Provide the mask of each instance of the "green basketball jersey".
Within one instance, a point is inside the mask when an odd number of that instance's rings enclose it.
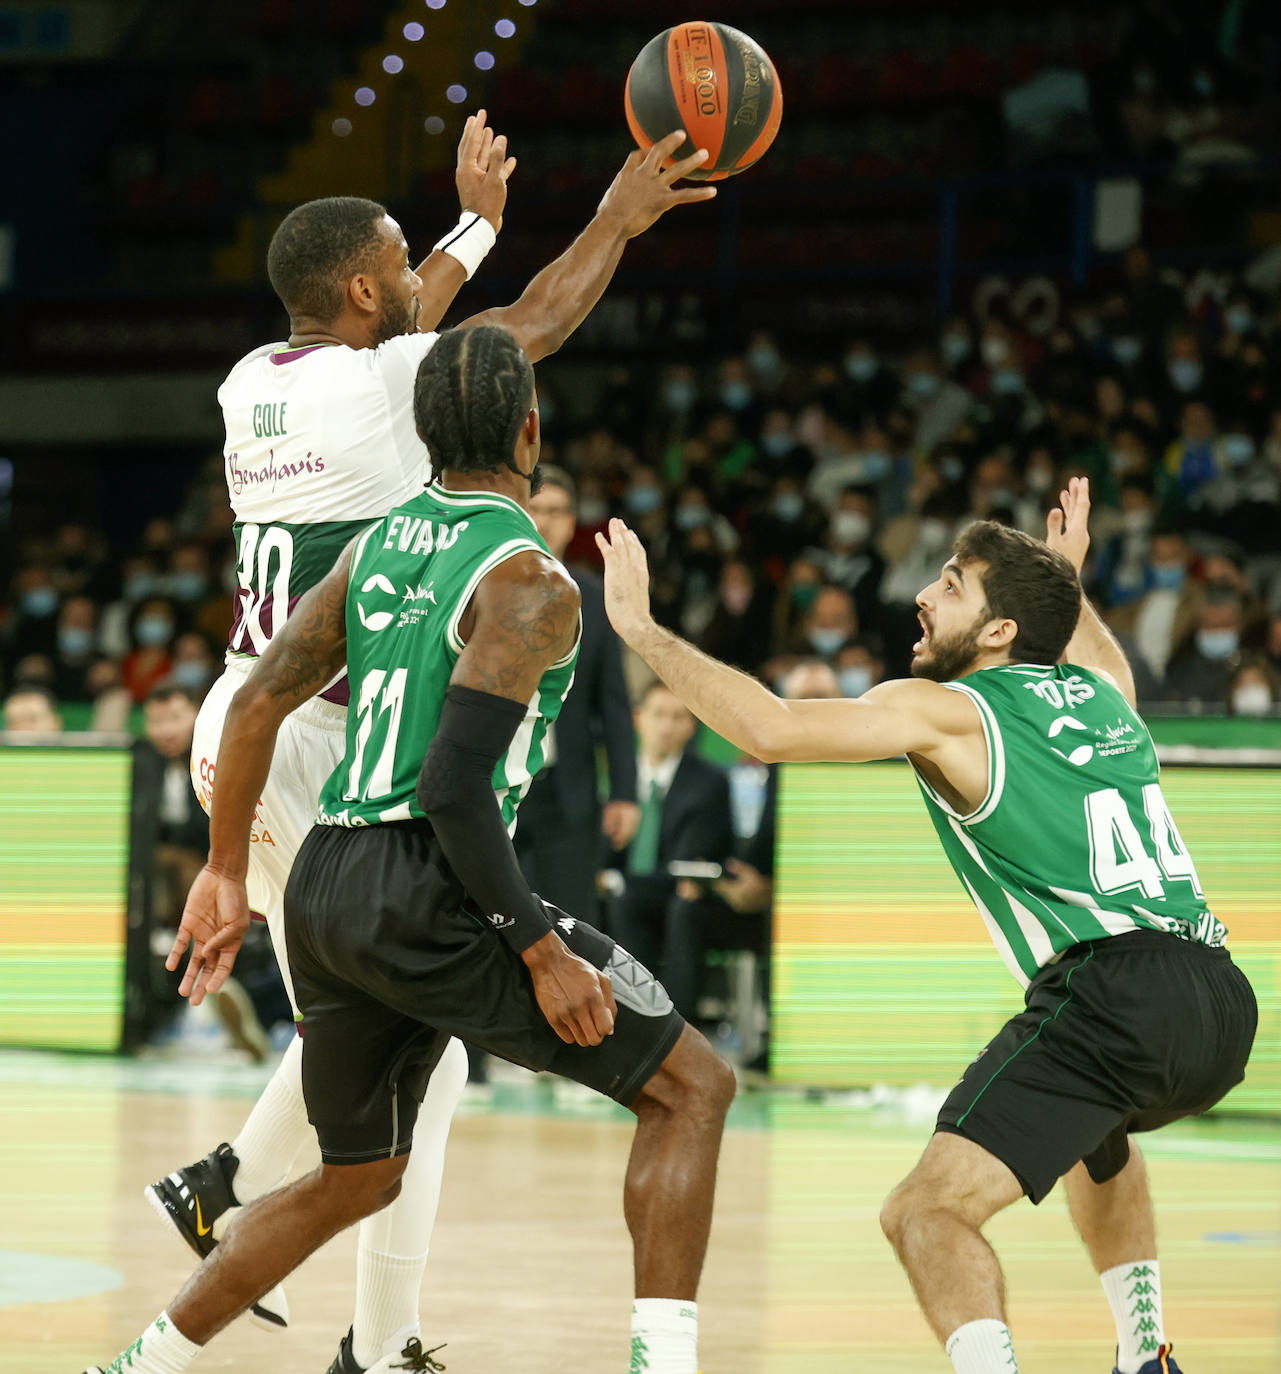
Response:
[[[318,823],[353,827],[424,816],[414,793],[424,756],[435,732],[453,669],[464,647],[458,625],[482,577],[505,560],[528,549],[549,553],[530,516],[516,502],[495,493],[450,492],[434,485],[369,528],[353,550],[346,605],[347,657],[351,696],[344,757],[321,791]],[[510,748],[494,770],[493,783],[505,824],[514,831],[517,807],[544,761],[548,727],[556,718],[572,684],[578,644],[543,675]]]
[[[1004,961],[1022,984],[1073,944],[1148,928],[1210,945],[1222,945],[1227,931],[1207,908],[1197,874],[1161,791],[1155,750],[1143,721],[1111,681],[1083,667],[1010,664],[982,669],[946,686],[973,699],[978,709],[988,748],[989,791],[977,811],[961,816],[917,774],[927,807],[950,862],[975,903]]]

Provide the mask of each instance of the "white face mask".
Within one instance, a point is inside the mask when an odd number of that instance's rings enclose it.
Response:
[[[832,523],[833,534],[838,541],[844,544],[856,545],[864,541],[871,532],[871,523],[867,516],[858,511],[840,511],[833,516]]]
[[[1262,716],[1268,713],[1273,703],[1270,690],[1264,682],[1249,682],[1241,685],[1232,693],[1231,704],[1233,714],[1244,716]]]

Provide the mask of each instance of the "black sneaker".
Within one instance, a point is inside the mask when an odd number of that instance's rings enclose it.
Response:
[[[144,1196],[156,1212],[186,1243],[199,1259],[207,1257],[218,1244],[212,1233],[214,1224],[227,1211],[239,1205],[233,1191],[233,1180],[240,1163],[231,1145],[224,1142],[202,1160],[182,1168],[145,1188]],[[278,1285],[250,1308],[251,1315],[262,1324],[274,1330],[288,1326],[288,1306]]]
[[[391,1374],[391,1371],[404,1370],[414,1374],[436,1374],[445,1370],[445,1366],[432,1358],[444,1345],[425,1351],[418,1336],[409,1338],[399,1355],[384,1356],[367,1371],[356,1362],[352,1353],[353,1331],[350,1327],[348,1332],[343,1338],[337,1355],[326,1374]]]
[[[350,1327],[348,1331],[342,1339],[338,1353],[325,1374],[365,1374],[364,1367],[357,1364],[352,1353],[352,1348],[354,1329]]]

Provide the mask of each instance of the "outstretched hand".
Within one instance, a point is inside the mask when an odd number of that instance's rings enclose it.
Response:
[[[710,186],[675,188],[673,183],[702,165],[708,158],[707,149],[700,149],[688,157],[665,168],[663,164],[687,138],[685,131],[679,130],[668,135],[645,152],[637,149],[630,154],[598,207],[598,215],[614,216],[621,219],[628,238],[642,234],[665,212],[677,205],[709,200],[715,196],[717,188]]]
[[[607,613],[613,628],[628,644],[632,643],[635,635],[650,619],[649,572],[645,550],[638,537],[621,519],[614,518],[609,521],[608,534],[599,531],[594,538],[604,560],[604,596]]]
[[[1071,477],[1067,489],[1060,493],[1060,505],[1048,512],[1046,544],[1066,556],[1080,575],[1089,547],[1088,517],[1090,510],[1089,480],[1085,477]]]
[[[507,138],[487,127],[487,111],[483,109],[468,117],[459,143],[455,181],[462,211],[479,214],[489,221],[496,233],[500,231],[507,195],[507,181],[516,165],[516,158],[507,156]]]
[[[190,944],[191,952],[179,989],[181,995],[188,997],[192,1005],[199,1005],[206,994],[218,992],[230,973],[251,920],[244,880],[227,877],[206,866],[197,876],[188,894],[179,928],[165,963],[170,973],[177,970],[183,953]]]

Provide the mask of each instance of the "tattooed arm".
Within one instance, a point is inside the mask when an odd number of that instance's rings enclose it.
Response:
[[[290,712],[324,688],[345,665],[345,602],[352,545],[348,546],[328,575],[302,598],[283,628],[275,636],[230,705],[221,735],[211,811],[209,859],[189,892],[180,926],[166,964],[175,971],[188,944],[193,950],[179,990],[197,1005],[207,992],[216,992],[228,976],[250,920],[245,887],[251,829],[257,804],[266,781],[280,724]]]
[[[437,729],[420,773],[416,795],[455,874],[491,925],[521,956],[529,970],[536,1000],[552,1028],[567,1044],[596,1045],[612,1030],[616,1010],[609,978],[572,952],[553,929],[543,903],[531,892],[521,872],[493,788],[493,773],[519,730],[544,672],[571,652],[578,632],[579,594],[576,585],[553,559],[532,552],[517,554],[484,577],[459,625],[466,646],[456,665]]]

